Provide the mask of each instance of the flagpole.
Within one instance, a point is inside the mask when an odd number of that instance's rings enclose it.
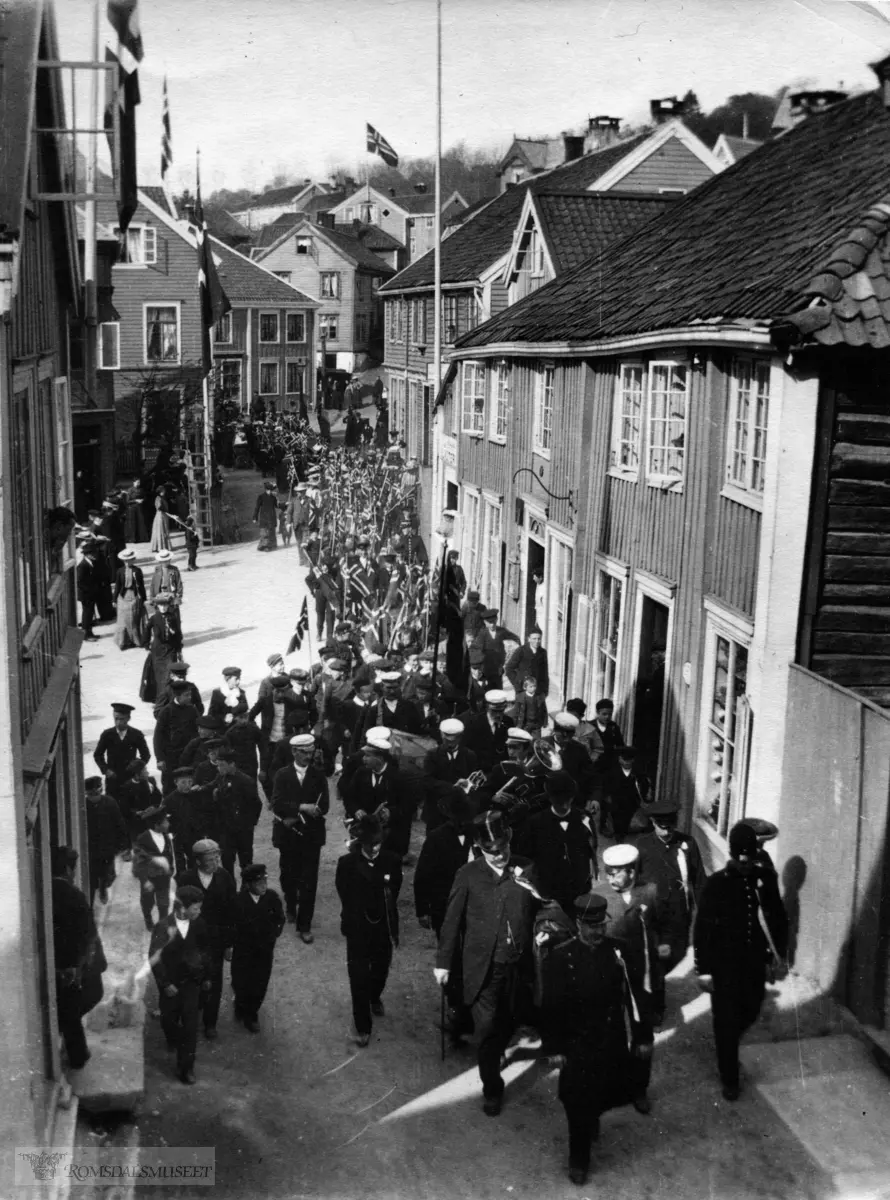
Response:
[[[443,475],[440,450],[441,428],[440,411],[436,405],[442,377],[442,327],[441,234],[441,168],[442,146],[442,0],[436,0],[436,157],[435,161],[434,290],[434,378],[431,401],[434,407],[433,502],[431,507],[433,512],[444,506],[440,504],[443,490]]]

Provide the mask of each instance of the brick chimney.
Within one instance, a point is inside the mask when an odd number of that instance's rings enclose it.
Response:
[[[588,129],[583,141],[583,152],[605,148],[618,140],[620,133],[621,118],[604,115],[597,116],[588,118]]]
[[[871,69],[875,72],[879,83],[883,102],[885,108],[890,109],[890,54],[883,59],[877,62],[870,64]]]
[[[797,123],[804,118],[824,111],[828,108],[847,99],[848,92],[838,90],[824,90],[820,91],[803,91],[790,93],[790,110],[793,123]]]
[[[658,125],[675,118],[682,117],[684,110],[683,102],[675,96],[650,99],[650,113],[653,121]]]
[[[414,184],[414,192],[418,194],[426,194],[427,190],[427,183],[421,181]]]
[[[563,142],[563,161],[567,163],[575,160],[583,155],[585,139],[584,135],[574,135],[567,131],[563,131],[561,135]]]

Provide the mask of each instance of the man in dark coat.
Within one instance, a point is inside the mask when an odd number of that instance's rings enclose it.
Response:
[[[738,1053],[741,1037],[756,1020],[763,1002],[768,966],[777,959],[782,962],[787,951],[788,919],[779,894],[775,872],[757,865],[758,846],[755,830],[741,821],[730,830],[728,865],[708,878],[702,889],[694,931],[695,967],[701,986],[711,993],[712,1017],[718,1064],[725,1099],[735,1101],[740,1093]]]
[[[474,790],[471,785],[480,781],[472,779],[478,770],[477,756],[463,746],[464,724],[455,718],[447,718],[440,723],[441,744],[428,752],[424,762],[424,799],[422,817],[428,835],[446,820],[439,803],[449,797],[456,784],[464,792]]]
[[[486,608],[481,613],[484,627],[476,639],[475,644],[482,654],[482,674],[486,689],[502,689],[506,660],[506,642],[510,636],[507,630],[497,624],[498,610],[494,608]]]
[[[391,752],[391,744],[373,728],[368,732],[362,751],[362,763],[343,787],[344,812],[349,821],[366,814],[376,814],[386,831],[384,847],[387,851],[397,854],[401,861],[407,856],[410,842],[411,824],[416,804],[415,798],[407,791]]]
[[[589,755],[582,744],[574,739],[580,723],[579,719],[571,713],[564,711],[553,715],[553,740],[562,761],[563,768],[572,778],[576,786],[576,806],[588,812],[594,796],[596,778]],[[587,889],[582,888],[575,891],[574,896]]]
[[[248,1032],[259,1033],[258,1014],[266,993],[272,969],[275,944],[284,927],[285,917],[280,897],[268,887],[266,866],[252,863],[242,871],[242,889],[237,898],[235,909],[235,929],[231,971],[235,1019],[242,1021]]]
[[[98,544],[92,537],[81,543],[82,556],[76,567],[77,596],[81,603],[81,625],[85,641],[97,641],[98,637],[94,634],[93,627],[96,616],[96,607],[99,600],[102,584],[101,576],[102,572],[98,557]]]
[[[222,991],[224,961],[231,961],[234,938],[236,887],[231,875],[221,865],[220,847],[214,840],[204,838],[194,844],[192,850],[197,866],[178,875],[176,881],[179,888],[186,886],[198,888],[203,896],[202,916],[207,928],[209,959],[207,977],[210,983],[203,1005],[203,1019],[205,1036],[211,1040],[217,1037],[217,1023]]]
[[[356,561],[352,564],[348,580],[348,603],[351,610],[360,616],[364,624],[375,614],[382,601],[388,581],[387,574],[370,555],[370,542],[368,538],[360,538],[357,543],[358,555]]]
[[[601,832],[603,815],[610,817],[615,838],[621,843],[627,838],[635,812],[648,801],[650,786],[648,778],[635,768],[636,752],[633,747],[622,746],[617,750],[618,762],[603,778],[599,795],[601,806]]]
[[[259,714],[260,719],[261,747],[260,751],[261,777],[265,779],[279,742],[286,742],[297,732],[295,726],[298,715],[302,715],[303,707],[292,691],[290,677],[283,672],[273,676],[271,693],[257,700],[248,713],[248,719],[253,722]]]
[[[221,807],[224,836],[222,847],[222,866],[234,877],[235,861],[237,857],[243,881],[245,868],[253,862],[254,830],[262,811],[262,803],[259,798],[256,781],[237,769],[232,751],[224,745],[215,752],[217,777],[215,783],[216,802]]]
[[[491,1117],[500,1114],[504,1087],[501,1071],[501,1058],[530,1001],[530,987],[533,976],[532,939],[536,902],[533,895],[515,879],[530,865],[526,860],[511,858],[510,831],[501,813],[487,813],[474,821],[474,834],[482,856],[460,868],[456,873],[440,935],[434,972],[437,983],[444,988],[450,980],[451,964],[464,936],[461,958],[463,973],[463,1002],[471,1008],[478,1044],[478,1064],[483,1090],[483,1111]]]
[[[155,719],[159,714],[161,709],[173,701],[174,692],[170,685],[173,679],[179,678],[186,680],[186,700],[196,708],[199,716],[203,715],[205,707],[198,688],[187,676],[191,664],[184,662],[174,662],[169,664],[167,685],[155,701],[153,708]]]
[[[224,734],[224,742],[232,752],[236,767],[253,780],[257,781],[259,766],[259,756],[262,740],[261,732],[253,721],[248,720],[246,714],[242,716],[236,716]]]
[[[485,712],[469,716],[465,721],[464,747],[476,755],[478,768],[487,774],[501,761],[507,758],[507,725],[506,718],[507,698],[504,692],[494,689],[485,693]]]
[[[546,698],[549,692],[549,669],[547,652],[541,646],[542,636],[541,631],[536,625],[528,635],[526,645],[517,648],[506,663],[505,673],[517,694],[522,690],[522,683],[526,676],[530,675],[536,679],[538,687],[538,694]]]
[[[170,883],[176,868],[173,841],[170,835],[170,823],[167,811],[161,806],[146,814],[148,828],[133,843],[133,874],[140,884],[140,904],[146,928],[151,931],[155,924],[153,917],[154,908],[157,904],[158,921],[165,921],[169,912]]]
[[[378,672],[377,679],[383,695],[366,709],[363,732],[373,727],[383,726],[415,735],[421,735],[421,721],[416,705],[409,701],[402,699],[400,685],[401,674],[395,670]]]
[[[310,944],[315,940],[311,928],[315,907],[321,849],[326,840],[325,818],[329,810],[329,790],[326,775],[313,761],[316,755],[316,740],[311,734],[305,733],[289,739],[293,762],[276,772],[271,801],[274,820],[272,841],[279,854],[281,888],[284,894],[288,920],[295,921],[297,932],[304,943]]]
[[[95,776],[85,779],[87,829],[89,854],[90,892],[90,905],[94,903],[97,890],[102,904],[108,901],[107,889],[115,880],[115,859],[117,854],[128,849],[130,844],[127,828],[116,799],[102,793],[102,776]]]
[[[610,699],[604,698],[597,702],[595,709],[595,719],[586,736],[586,745],[596,772],[601,776],[608,774],[618,763],[618,751],[624,744],[624,738],[618,725],[613,719],[614,705]]]
[[[250,707],[244,690],[241,686],[241,668],[233,666],[223,667],[222,675],[223,681],[222,686],[213,689],[208,708],[209,715],[220,721],[227,729],[237,717],[247,714]]]
[[[170,683],[174,696],[173,702],[163,708],[157,719],[153,738],[154,752],[158,768],[162,774],[162,788],[165,794],[172,789],[173,773],[180,764],[180,758],[187,745],[198,733],[198,712],[188,700],[187,680],[173,678]]]
[[[382,994],[387,982],[393,950],[399,943],[397,902],[402,880],[402,866],[398,856],[382,848],[383,833],[379,820],[372,815],[365,815],[353,825],[354,842],[349,851],[338,860],[334,884],[341,902],[341,932],[346,938],[347,964],[357,1045],[364,1047],[368,1045],[372,1028],[372,1015],[384,1016]]]
[[[590,817],[575,807],[577,788],[575,782],[565,769],[549,773],[544,779],[549,808],[530,817],[522,825],[516,839],[517,851],[533,863],[538,884],[543,895],[558,902],[568,916],[572,916],[575,897],[588,891],[597,874],[597,839]]]
[[[569,1139],[569,1178],[578,1187],[586,1181],[590,1160],[591,1143],[599,1134],[600,1113],[631,1100],[627,1082],[634,1075],[626,1031],[633,1024],[633,1010],[624,965],[616,944],[605,937],[607,902],[597,894],[580,894],[572,903],[574,932],[556,940],[542,961],[542,1026],[549,1045],[560,1051],[561,1066],[557,1093],[566,1113]]]
[[[116,702],[112,707],[114,725],[102,732],[93,754],[94,760],[105,779],[105,789],[108,794],[117,797],[129,776],[128,772],[135,759],[147,764],[151,757],[144,735],[140,730],[130,727],[129,723],[134,706]]]
[[[52,896],[53,937],[56,979],[57,1017],[69,1064],[72,1069],[81,1069],[90,1057],[81,1018],[84,1010],[83,987],[91,949],[97,936],[91,908],[84,894],[73,882],[78,859],[77,851],[67,846],[60,846],[53,849],[51,890]]]
[[[694,837],[677,831],[679,805],[676,800],[665,799],[648,806],[647,813],[653,823],[653,831],[640,836],[636,842],[639,853],[639,877],[641,883],[654,883],[676,910],[675,930],[683,934],[671,947],[671,955],[663,964],[664,974],[668,973],[682,961],[688,948],[692,922],[706,877],[702,856]]]
[[[202,889],[187,885],[178,887],[173,915],[155,925],[151,938],[149,959],[158,988],[161,1023],[170,1050],[176,1048],[178,1076],[183,1083],[195,1084],[194,1066],[196,1051],[199,1007],[201,1000],[209,991],[210,946],[207,927],[201,916],[204,897]]]
[[[174,789],[163,797],[163,806],[169,813],[175,848],[177,873],[192,868],[195,864],[191,847],[198,841],[205,838],[221,843],[224,837],[221,807],[216,803],[214,783],[198,783],[195,779],[196,768],[185,764],[173,771]]]
[[[335,619],[339,619],[342,614],[341,599],[342,583],[340,577],[338,559],[332,556],[325,556],[322,567],[311,567],[306,578],[306,585],[313,594],[316,618],[316,636],[320,642],[324,630],[327,642],[332,639]]]

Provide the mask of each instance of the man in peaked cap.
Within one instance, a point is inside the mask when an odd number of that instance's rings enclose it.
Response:
[[[244,690],[241,685],[242,668],[235,666],[225,666],[221,672],[222,682],[211,694],[208,711],[210,715],[218,719],[228,728],[237,717],[246,715],[250,707]]]
[[[633,1076],[633,1066],[627,1046],[626,1027],[635,1021],[622,959],[615,943],[606,937],[607,902],[597,893],[582,893],[573,899],[564,931],[548,922],[540,934],[542,1023],[548,1044],[561,1053],[558,1094],[566,1115],[569,1139],[569,1178],[579,1187],[586,1181],[590,1160],[591,1142],[598,1136],[600,1113],[631,1100],[626,1081]]]
[[[280,878],[288,919],[295,922],[297,933],[305,944],[310,944],[315,940],[311,930],[315,907],[321,850],[326,840],[326,816],[329,810],[329,789],[324,771],[314,763],[316,752],[316,739],[308,732],[290,738],[292,762],[276,773],[271,798],[271,805],[274,818],[272,842],[279,852]]]
[[[198,734],[198,712],[190,701],[188,680],[174,677],[169,683],[173,696],[172,702],[164,707],[158,715],[153,736],[153,746],[158,768],[162,773],[162,785],[165,795],[172,787],[172,773],[180,764],[180,758],[186,747]]]
[[[505,668],[505,673],[517,694],[521,691],[523,679],[530,674],[536,678],[540,695],[546,698],[549,692],[549,669],[547,652],[542,646],[542,634],[540,628],[534,626],[529,633],[525,645],[517,648],[510,657]]]
[[[783,961],[787,952],[788,920],[779,892],[775,872],[757,865],[757,835],[751,826],[739,821],[729,832],[729,860],[726,867],[710,876],[703,885],[694,930],[695,968],[702,988],[711,993],[712,1016],[718,1067],[725,1100],[735,1101],[740,1093],[738,1046],[744,1033],[756,1020],[763,1002],[768,966],[776,959]]]
[[[664,975],[674,969],[687,953],[692,922],[706,876],[701,854],[695,839],[688,834],[678,832],[679,803],[672,799],[662,799],[648,806],[647,813],[652,822],[653,830],[640,836],[636,843],[639,854],[638,874],[641,883],[654,883],[676,912],[672,927],[678,935],[682,930],[683,936],[672,944],[670,957],[663,962]]]
[[[745,816],[741,822],[748,825],[755,831],[758,844],[757,865],[767,869],[775,871],[775,866],[772,858],[765,848],[766,843],[777,838],[779,831],[778,827],[772,822],[762,818]]]
[[[519,829],[516,840],[517,850],[533,862],[542,893],[555,900],[571,915],[575,896],[586,891],[597,874],[597,839],[590,817],[576,807],[577,786],[567,770],[558,770],[551,773],[544,779],[549,808],[529,817]]]
[[[274,652],[267,657],[266,662],[268,672],[260,681],[258,689],[258,702],[264,699],[271,694],[273,689],[272,680],[285,671],[285,666],[283,657],[279,652]]]
[[[105,789],[107,794],[119,798],[121,790],[126,782],[130,765],[137,759],[146,764],[152,758],[142,731],[129,726],[133,706],[125,703],[112,704],[113,726],[103,731],[97,743],[93,756],[99,770],[105,778]]]
[[[176,877],[177,887],[181,889],[186,886],[198,889],[203,899],[202,916],[207,928],[209,955],[208,979],[210,983],[202,1010],[205,1036],[211,1040],[217,1037],[217,1022],[222,993],[224,961],[231,961],[236,913],[235,905],[237,893],[233,877],[222,867],[220,845],[210,838],[202,838],[191,846],[196,868],[184,871]]]
[[[427,836],[446,820],[440,805],[456,787],[466,794],[475,789],[482,780],[476,774],[478,767],[477,756],[463,745],[464,723],[456,718],[447,718],[439,724],[441,743],[427,753],[423,767],[424,796],[422,818],[425,824]]]
[[[154,715],[156,719],[162,708],[173,700],[173,689],[169,686],[173,679],[184,679],[187,685],[186,689],[188,700],[195,708],[199,716],[203,715],[205,707],[198,688],[191,680],[186,678],[191,665],[185,662],[170,663],[168,674],[168,683],[154,704]]]
[[[478,1064],[483,1091],[483,1111],[491,1117],[500,1114],[504,1089],[500,1061],[511,1037],[528,1008],[533,975],[532,930],[536,902],[531,892],[516,881],[516,873],[525,874],[530,865],[527,860],[511,858],[510,831],[502,813],[490,812],[476,818],[473,825],[475,839],[481,852],[480,857],[459,868],[456,873],[441,930],[434,972],[438,985],[447,986],[454,957],[460,951],[463,974],[463,1003],[471,1008],[476,1034],[479,1039]]]
[[[596,780],[590,757],[583,745],[575,739],[580,723],[579,718],[570,712],[564,711],[553,715],[553,739],[559,752],[563,767],[574,780],[577,791],[576,806],[590,812]]]
[[[484,694],[485,712],[469,716],[465,722],[464,746],[476,754],[479,769],[487,773],[493,769],[496,763],[506,758],[507,725],[506,721],[507,695],[502,691],[493,688]]]
[[[264,864],[251,864],[242,870],[242,889],[236,900],[235,931],[231,970],[235,1019],[241,1021],[250,1033],[259,1033],[258,1014],[266,993],[272,970],[275,944],[285,925],[285,916],[280,897],[276,892],[268,887],[267,870]]]
[[[210,950],[207,927],[201,915],[204,897],[202,889],[187,885],[178,887],[172,915],[154,925],[150,943],[149,958],[158,989],[161,1023],[166,1037],[168,1050],[176,1049],[178,1077],[185,1084],[195,1084],[194,1066],[196,1051],[199,1007],[201,1000],[209,991]]]
[[[622,746],[616,750],[617,762],[601,779],[601,791],[597,791],[601,806],[601,822],[605,814],[611,819],[614,836],[619,842],[627,839],[635,812],[647,803],[650,791],[650,780],[637,768],[637,755],[634,747]]]

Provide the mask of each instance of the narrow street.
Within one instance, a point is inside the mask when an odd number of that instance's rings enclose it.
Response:
[[[414,920],[410,867],[400,899],[402,938],[385,995],[386,1016],[376,1020],[370,1047],[361,1051],[350,1041],[350,1004],[334,879],[335,860],[346,849],[339,803],[334,795],[322,865],[314,945],[304,946],[288,924],[279,942],[272,981],[256,1036],[234,1022],[227,988],[216,1043],[199,1040],[196,1087],[179,1084],[157,1020],[149,1015],[145,1031],[145,1099],[132,1124],[95,1123],[117,1144],[216,1147],[216,1196],[223,1200],[257,1197],[467,1198],[593,1196],[607,1189],[613,1200],[676,1195],[685,1200],[824,1197],[831,1191],[803,1147],[750,1087],[735,1105],[722,1102],[715,1072],[708,1005],[689,976],[668,981],[668,1018],[657,1040],[649,1118],[627,1108],[605,1115],[588,1186],[578,1190],[568,1182],[565,1124],[556,1096],[556,1072],[547,1061],[517,1055],[507,1070],[508,1088],[503,1113],[496,1121],[483,1116],[472,1048],[439,1056],[439,995],[432,976],[434,941]],[[255,472],[229,472],[225,486],[242,522],[243,543],[201,551],[197,574],[184,574],[185,657],[206,699],[225,664],[241,665],[248,695],[253,700],[269,651],[285,649],[305,593],[295,547],[259,556],[249,515],[260,484]],[[110,715],[111,701],[135,701],[144,655],[115,649],[108,624],[82,657],[86,774],[93,774],[91,752]],[[257,830],[255,859],[269,864],[270,885],[278,888],[277,852],[271,849],[271,817],[264,811]],[[125,863],[111,903],[136,894]],[[138,703],[132,724],[152,734],[151,709]],[[132,938],[147,941],[134,900]],[[412,851],[417,854],[422,828],[416,824]],[[196,1187],[176,1192],[182,1196],[207,1194]]]

